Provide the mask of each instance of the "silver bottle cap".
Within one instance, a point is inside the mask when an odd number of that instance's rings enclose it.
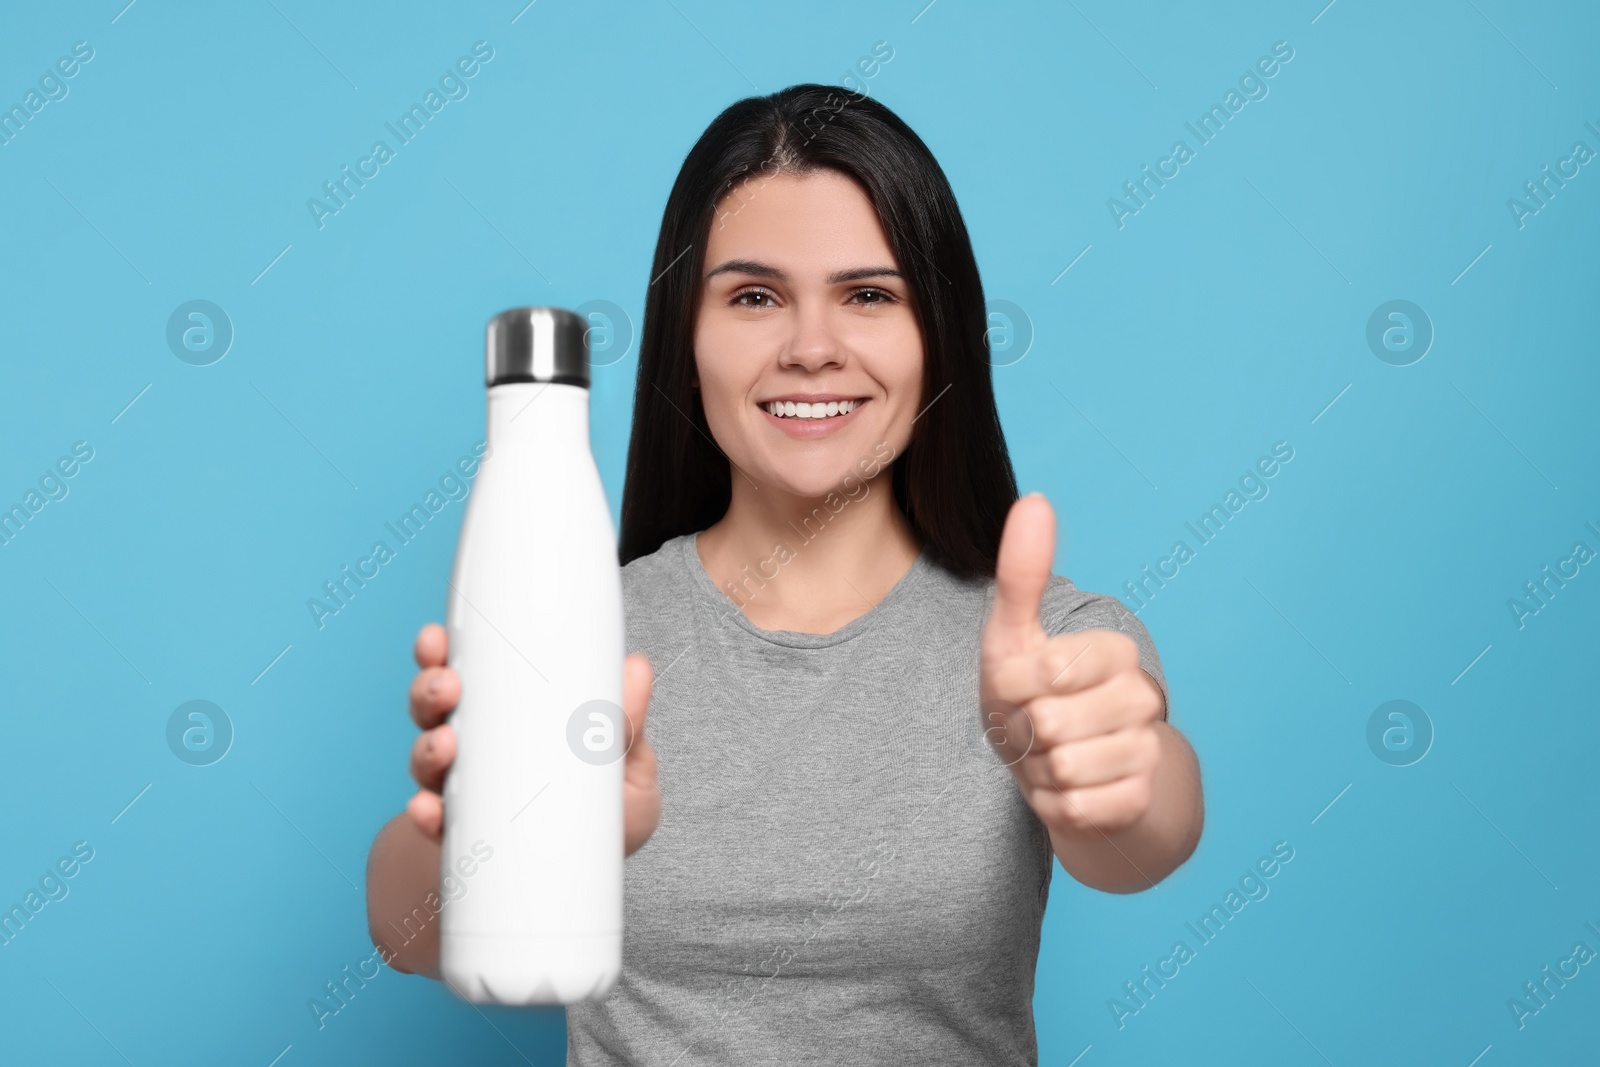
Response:
[[[583,317],[565,308],[533,306],[508,309],[489,319],[486,330],[486,386],[515,382],[552,382],[576,385],[586,388],[590,386],[587,323]]]

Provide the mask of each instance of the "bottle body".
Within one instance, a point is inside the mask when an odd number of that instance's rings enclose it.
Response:
[[[458,995],[470,1001],[511,1004],[563,1004],[608,994],[621,969],[623,846],[622,774],[627,728],[621,707],[624,630],[615,531],[588,441],[589,393],[582,385],[517,381],[488,388],[488,454],[484,459],[464,516],[448,597],[449,662],[461,677],[461,698],[451,717],[458,749],[443,788],[444,828],[441,861],[440,963],[443,976]]]

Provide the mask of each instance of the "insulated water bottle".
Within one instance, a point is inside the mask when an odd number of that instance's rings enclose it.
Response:
[[[498,314],[486,325],[487,447],[464,517],[447,600],[448,661],[461,678],[461,698],[451,716],[458,749],[444,784],[440,900],[440,965],[445,981],[465,1000],[503,1004],[565,1004],[608,994],[621,969],[623,850],[622,776],[628,729],[621,706],[624,641],[620,570],[612,521],[589,443],[589,375],[586,321],[571,310],[521,306]]]

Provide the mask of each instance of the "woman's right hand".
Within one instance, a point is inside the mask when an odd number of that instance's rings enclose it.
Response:
[[[420,669],[410,688],[410,713],[422,732],[411,752],[411,774],[421,787],[408,802],[406,810],[413,823],[436,841],[441,838],[443,820],[442,785],[456,753],[454,728],[445,720],[461,698],[460,678],[447,664],[447,633],[443,627],[433,622],[419,630],[414,653]],[[645,843],[660,822],[661,804],[655,755],[643,732],[654,672],[647,656],[634,652],[624,660],[623,705],[631,742],[624,758],[624,855],[630,855]]]

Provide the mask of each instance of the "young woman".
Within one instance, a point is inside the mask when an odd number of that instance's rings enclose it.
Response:
[[[1041,921],[1054,859],[1082,884],[1117,894],[1150,888],[1188,858],[1201,835],[1202,801],[1195,754],[1166,719],[1166,685],[1146,629],[1113,597],[1082,592],[1051,571],[1056,534],[1051,506],[1037,494],[1019,500],[991,389],[983,293],[968,236],[947,179],[921,139],[881,103],[809,83],[733,104],[712,123],[686,158],[667,203],[646,304],[620,535],[626,629],[625,708],[633,741],[625,759],[625,937],[623,974],[607,999],[568,1007],[569,1064],[1035,1064],[1037,1057],[1031,1003]],[[461,691],[439,625],[418,634],[410,713],[423,730],[410,759],[420,790],[379,835],[368,862],[370,931],[397,969],[437,977],[437,923],[401,945],[389,923],[437,888],[442,781],[455,753],[448,716]]]

